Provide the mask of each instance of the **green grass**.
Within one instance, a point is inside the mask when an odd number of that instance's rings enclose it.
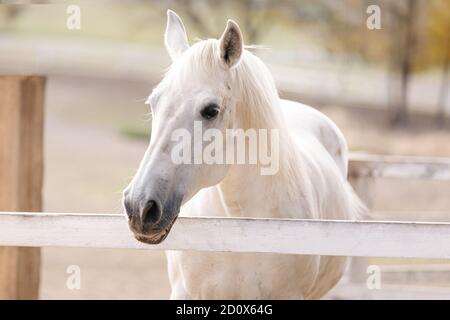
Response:
[[[149,141],[150,137],[150,132],[147,128],[125,125],[119,128],[119,130],[120,134],[128,139],[145,141]]]

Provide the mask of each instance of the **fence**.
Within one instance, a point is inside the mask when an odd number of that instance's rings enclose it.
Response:
[[[351,221],[234,218],[179,218],[168,238],[161,245],[146,245],[136,241],[127,227],[125,218],[119,215],[77,214],[29,212],[28,211],[41,211],[42,164],[42,110],[45,79],[38,77],[0,77],[0,209],[7,212],[0,212],[0,279],[0,298],[37,298],[39,285],[39,247],[52,246],[149,249],[154,250],[165,250],[169,249],[246,252],[265,252],[299,254],[417,258],[437,258],[450,259],[450,247],[442,244],[450,243],[450,223]],[[371,194],[371,183],[377,178],[410,178],[450,180],[450,159],[440,159],[405,157],[393,157],[356,154],[351,157],[349,174],[355,189],[370,206]]]
[[[439,258],[450,259],[450,247],[436,244],[450,243],[450,223],[388,222],[276,219],[193,217],[179,218],[167,239],[160,245],[146,245],[134,240],[126,225],[125,219],[122,215],[23,213],[0,213],[0,245],[12,246],[40,247],[51,246],[148,249],[155,250],[186,250],[248,252],[350,256],[394,257],[411,258]]]

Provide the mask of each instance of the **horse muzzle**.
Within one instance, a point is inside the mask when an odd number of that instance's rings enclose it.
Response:
[[[182,197],[175,196],[163,202],[157,197],[146,197],[140,196],[136,197],[132,197],[129,192],[125,191],[123,199],[123,205],[128,218],[128,224],[136,239],[139,241],[150,244],[157,244],[163,241],[169,233],[179,213]]]

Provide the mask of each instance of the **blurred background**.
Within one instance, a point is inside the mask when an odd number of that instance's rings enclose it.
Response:
[[[87,1],[0,1],[0,74],[41,74],[47,76],[45,132],[45,166],[44,211],[56,212],[122,213],[120,202],[121,192],[133,175],[148,144],[151,122],[144,101],[171,62],[162,45],[168,7],[175,10],[185,23],[190,41],[220,36],[229,17],[241,25],[246,45],[258,45],[253,51],[265,61],[273,73],[281,96],[312,105],[331,117],[343,131],[352,151],[385,154],[450,157],[450,0],[231,0],[227,1],[211,0],[113,0]],[[111,250],[44,248],[43,255],[41,298],[128,298],[141,299],[170,297],[164,253],[126,250]],[[375,182],[374,210],[396,212],[395,220],[450,221],[450,183],[445,181],[407,181],[382,179]],[[388,278],[385,283],[389,286],[409,284],[442,288],[450,285],[450,268],[436,279],[411,279],[404,276]],[[81,290],[69,290],[66,286],[68,265],[80,265],[82,274]],[[367,21],[373,12],[366,12],[370,4],[380,7],[381,29],[368,29]],[[420,265],[431,261],[375,259],[373,263],[395,265],[409,264]],[[80,10],[80,28],[70,28],[67,23],[73,13],[71,4]],[[433,265],[448,267],[445,261],[432,261]]]

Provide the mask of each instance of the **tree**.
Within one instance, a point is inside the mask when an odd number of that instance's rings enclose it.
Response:
[[[448,88],[450,84],[450,27],[450,2],[447,0],[434,0],[430,5],[428,12],[428,16],[426,30],[426,34],[428,41],[427,62],[432,65],[434,61],[441,66],[442,70],[441,82],[438,96],[437,105],[436,121],[438,125],[444,125],[445,121],[446,102],[447,100]]]
[[[390,45],[389,66],[391,77],[389,85],[389,96],[390,120],[393,125],[401,124],[407,122],[408,112],[408,92],[411,74],[413,70],[414,56],[418,37],[417,28],[418,15],[419,13],[417,0],[403,0],[401,1],[391,1],[387,2],[389,10],[387,11],[389,22]]]

